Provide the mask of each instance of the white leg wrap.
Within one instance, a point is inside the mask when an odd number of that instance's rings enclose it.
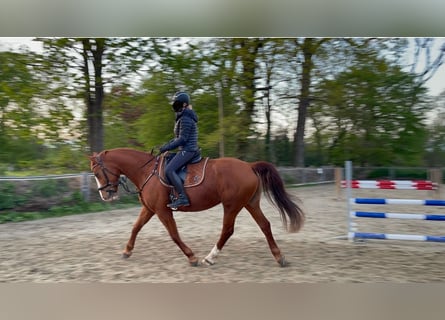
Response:
[[[215,245],[207,256],[204,258],[203,263],[207,264],[212,265],[215,263],[215,259],[216,259],[220,251],[219,248],[218,250],[216,245]]]

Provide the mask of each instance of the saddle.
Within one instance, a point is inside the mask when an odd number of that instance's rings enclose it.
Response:
[[[188,163],[188,164],[180,168],[177,172],[182,181],[185,188],[194,187],[200,185],[204,179],[206,167],[209,157],[202,158],[199,153]],[[169,161],[174,157],[175,153],[169,153],[166,155],[162,156],[160,161],[159,168],[159,175],[161,183],[165,186],[173,188],[173,187],[168,181],[165,175],[165,168]]]

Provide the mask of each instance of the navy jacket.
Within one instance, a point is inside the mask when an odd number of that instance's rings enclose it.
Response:
[[[198,116],[194,111],[190,109],[185,109],[181,112],[176,114],[176,121],[174,129],[175,138],[161,148],[166,151],[178,148],[181,150],[194,152],[199,150],[198,143],[198,126],[197,128]]]

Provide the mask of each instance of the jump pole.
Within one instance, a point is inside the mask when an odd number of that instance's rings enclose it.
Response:
[[[394,204],[413,205],[436,206],[445,206],[445,200],[390,199],[376,198],[352,198],[352,188],[375,189],[400,189],[423,190],[435,190],[439,188],[438,183],[429,181],[416,181],[412,182],[408,181],[356,181],[352,187],[352,161],[345,161],[345,182],[347,203],[348,221],[348,234],[347,238],[351,241],[358,238],[363,239],[402,240],[441,242],[445,242],[445,236],[416,235],[408,234],[392,234],[376,233],[356,232],[355,224],[351,219],[356,218],[402,219],[421,220],[445,221],[445,215],[420,214],[408,213],[394,213],[376,212],[352,211],[350,207],[354,204],[366,204],[379,205]]]

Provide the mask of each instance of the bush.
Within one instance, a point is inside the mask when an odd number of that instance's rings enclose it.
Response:
[[[25,203],[26,201],[26,197],[16,192],[16,189],[14,184],[9,182],[0,182],[0,210],[12,209]]]
[[[62,194],[68,190],[67,185],[67,181],[61,180],[43,180],[33,184],[32,188],[32,192],[37,196],[45,197],[49,197]]]
[[[372,179],[370,180],[379,179],[389,179],[396,180],[394,179],[403,180],[423,180],[427,179],[428,174],[426,169],[414,168],[377,168],[365,173],[365,176],[359,178],[362,179]]]

